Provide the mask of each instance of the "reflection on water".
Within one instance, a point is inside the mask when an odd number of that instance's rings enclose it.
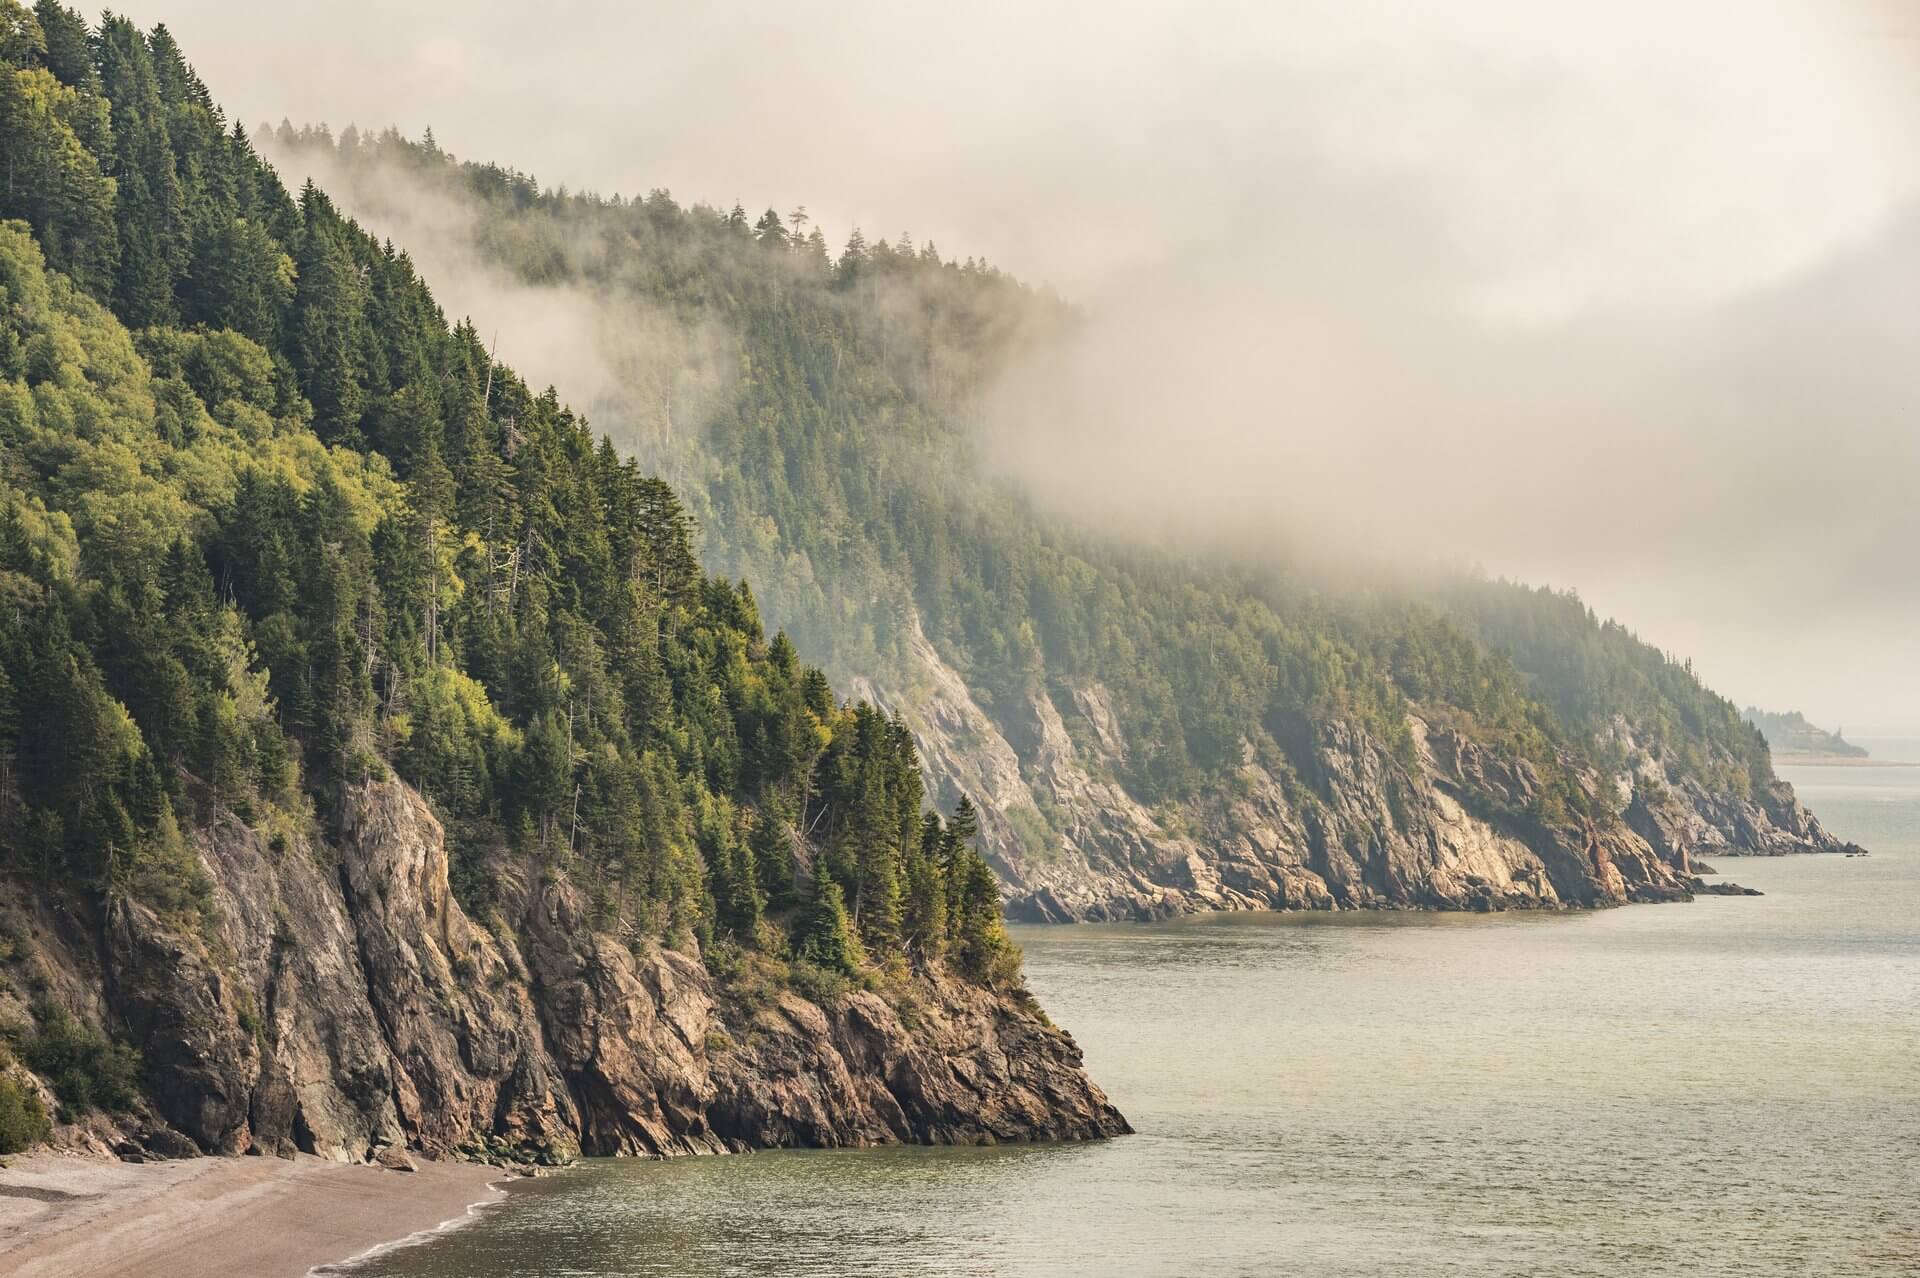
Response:
[[[1563,916],[1219,916],[1164,925],[1019,930],[1033,986],[1141,1134],[1095,1146],[770,1154],[658,1164],[605,1162],[527,1186],[476,1225],[362,1265],[376,1275],[1134,1275],[1257,1274],[1368,1275],[1915,1274],[1920,1252],[1920,769],[1798,768],[1788,774],[1832,828],[1873,848],[1873,857],[1725,861],[1718,868],[1768,895]]]

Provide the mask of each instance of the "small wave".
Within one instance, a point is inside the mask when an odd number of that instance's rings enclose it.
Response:
[[[468,1205],[462,1214],[431,1227],[415,1231],[401,1238],[379,1243],[344,1260],[318,1265],[309,1270],[306,1278],[338,1278],[355,1273],[373,1260],[404,1248],[418,1245],[467,1226],[479,1219],[486,1210],[502,1206],[511,1201],[504,1192],[516,1177],[488,1183],[488,1189],[500,1192],[501,1196],[475,1202]]]

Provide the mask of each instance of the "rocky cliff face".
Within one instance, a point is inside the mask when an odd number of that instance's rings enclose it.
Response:
[[[1749,793],[1713,794],[1691,777],[1679,775],[1657,746],[1643,744],[1630,724],[1616,717],[1607,734],[1629,761],[1617,784],[1626,801],[1626,823],[1669,862],[1685,867],[1693,857],[1709,854],[1728,856],[1860,851],[1858,847],[1827,832],[1815,816],[1799,802],[1791,785],[1778,779],[1750,787]]]
[[[1146,918],[1206,909],[1430,908],[1475,910],[1586,907],[1687,898],[1698,885],[1689,857],[1702,852],[1841,851],[1847,846],[1826,833],[1781,782],[1748,796],[1723,796],[1668,778],[1667,761],[1636,743],[1626,725],[1615,725],[1628,765],[1619,777],[1582,776],[1590,796],[1614,786],[1626,805],[1626,820],[1605,826],[1528,815],[1540,781],[1526,763],[1509,764],[1455,731],[1430,727],[1416,713],[1414,758],[1409,764],[1355,725],[1336,723],[1313,729],[1284,771],[1263,766],[1251,748],[1226,790],[1178,808],[1149,808],[1113,779],[1127,749],[1105,690],[1096,685],[1033,694],[1025,704],[987,713],[924,636],[913,636],[912,675],[902,689],[854,679],[855,694],[901,714],[915,733],[932,788],[943,805],[967,794],[981,809],[986,845],[1005,886],[1010,917],[1034,921]]]
[[[565,874],[500,864],[500,909],[484,925],[467,916],[449,891],[443,832],[418,794],[391,780],[351,789],[337,839],[265,838],[233,818],[213,825],[198,841],[215,902],[207,923],[190,929],[127,901],[88,913],[47,898],[1,904],[14,990],[37,989],[87,1023],[108,1026],[141,1049],[149,1077],[152,1112],[62,1132],[67,1141],[122,1152],[309,1152],[350,1162],[402,1144],[432,1154],[551,1160],[577,1152],[661,1155],[781,1146],[848,1146],[904,1142],[973,1143],[1104,1137],[1129,1129],[1081,1067],[1078,1048],[1021,994],[998,994],[935,974],[817,1004],[779,987],[748,997],[718,984],[697,957],[599,931]],[[0,993],[0,1019],[25,1019],[19,995]]]

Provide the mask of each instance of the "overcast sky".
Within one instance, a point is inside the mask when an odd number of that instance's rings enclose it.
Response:
[[[165,21],[235,118],[426,128],[462,157],[498,160],[575,187],[812,211],[837,242],[851,225],[984,256],[1085,302],[1091,323],[1075,348],[1012,377],[995,401],[989,455],[1047,499],[1096,517],[1144,509],[1189,534],[1356,546],[1397,558],[1437,555],[1566,586],[1697,664],[1719,690],[1866,734],[1920,731],[1920,0],[1206,0],[1174,5],[1020,4],[435,3],[274,6],[194,0],[138,0],[120,7],[139,22]]]

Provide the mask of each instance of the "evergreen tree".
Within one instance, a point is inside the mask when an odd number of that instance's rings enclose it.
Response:
[[[368,295],[360,269],[353,259],[329,201],[309,182],[301,194],[300,206],[304,227],[297,259],[296,286],[292,311],[289,359],[315,412],[314,426],[324,441],[351,444],[359,441],[359,423],[367,400]]]
[[[788,234],[780,217],[772,208],[768,208],[754,226],[755,236],[761,246],[771,251],[785,252],[788,247]]]
[[[75,64],[73,17],[59,6],[42,3],[38,16],[11,0],[0,0],[0,136],[8,140],[0,165],[0,218],[21,218],[34,225],[49,263],[68,274],[82,288],[103,298],[111,289],[118,257],[118,233],[114,219],[115,183],[102,172],[98,151],[109,134],[108,111],[90,60]],[[62,67],[80,72],[74,82],[62,82]],[[79,30],[84,52],[84,25]]]
[[[841,888],[829,877],[819,874],[814,880],[811,896],[797,941],[797,952],[800,957],[830,971],[850,974],[856,971],[861,961],[861,950],[848,917]]]

